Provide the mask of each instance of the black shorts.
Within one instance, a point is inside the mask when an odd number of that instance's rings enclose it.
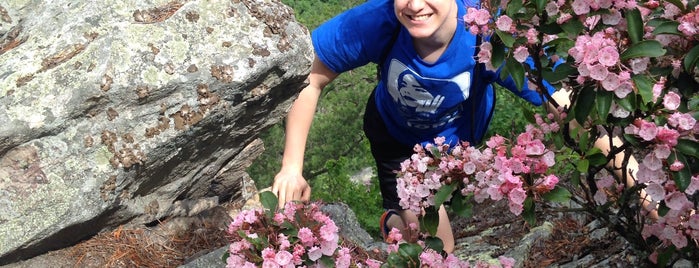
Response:
[[[375,101],[374,92],[372,92],[366,106],[364,117],[363,129],[370,143],[371,151],[377,166],[379,184],[383,200],[383,207],[387,209],[404,210],[399,204],[400,200],[397,193],[397,171],[400,171],[401,163],[405,160],[410,158],[414,152],[414,145],[406,145],[399,142],[389,134],[384,122],[379,113]]]

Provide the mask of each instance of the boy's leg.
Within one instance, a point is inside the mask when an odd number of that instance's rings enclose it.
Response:
[[[607,164],[607,168],[613,170],[615,176],[625,181],[627,187],[632,187],[636,184],[635,175],[638,170],[639,164],[633,155],[630,155],[628,159],[627,165],[623,167],[623,163],[626,152],[621,152],[616,154],[612,160]],[[610,138],[608,134],[604,134],[594,142],[594,146],[600,149],[605,156],[607,156],[611,150],[612,146],[621,146],[623,142],[620,137],[614,136]],[[656,220],[659,218],[657,208],[650,198],[646,193],[644,189],[640,189],[640,199],[639,201],[648,214],[651,219]],[[552,96],[558,104],[564,107],[570,106],[570,97],[571,91],[568,89],[562,89],[555,92]],[[582,126],[576,121],[574,120],[569,123],[569,128],[577,128]],[[560,118],[555,108],[551,104],[548,110],[554,112],[556,118]],[[626,169],[625,176],[623,171],[621,170]]]
[[[436,236],[442,240],[444,246],[443,250],[447,253],[452,253],[455,246],[455,241],[451,224],[448,214],[444,206],[440,206],[438,213],[439,215],[439,222]],[[417,241],[419,230],[419,223],[417,215],[410,210],[403,210],[398,213],[400,214],[402,223],[397,223],[407,229],[402,232],[403,235],[410,238],[410,240],[406,239],[406,241],[413,242]],[[409,224],[415,223],[416,230],[411,230]]]
[[[418,237],[419,225],[417,214],[409,210],[404,210],[399,203],[400,200],[397,193],[397,174],[393,171],[400,170],[400,163],[408,157],[399,157],[391,159],[385,159],[381,157],[385,155],[377,151],[387,152],[388,148],[384,147],[385,143],[376,144],[371,142],[372,151],[377,167],[379,184],[383,201],[382,205],[384,209],[396,211],[400,217],[393,217],[386,219],[386,225],[389,229],[396,228],[400,230],[404,240],[411,242],[416,242]],[[410,227],[411,223],[418,227],[414,232]]]
[[[442,205],[439,210],[439,223],[436,235],[438,237],[442,240],[444,247],[444,251],[448,253],[452,253],[454,249],[455,245],[454,236],[449,217],[446,210],[444,206]]]
[[[364,117],[364,131],[367,137],[370,142],[372,154],[376,162],[384,209],[388,209],[395,210],[401,217],[392,217],[386,220],[386,224],[389,229],[393,227],[398,228],[406,241],[413,242],[417,241],[419,230],[419,224],[417,215],[413,212],[409,210],[403,210],[399,203],[399,198],[397,194],[397,174],[394,172],[400,170],[400,164],[414,153],[412,146],[407,146],[395,140],[388,132],[377,110],[372,93],[372,95],[369,99]],[[454,246],[454,238],[450,222],[445,209],[442,205],[439,212],[440,218],[437,235],[444,243],[444,250],[448,253],[452,253]],[[410,227],[411,222],[418,228],[413,232]]]

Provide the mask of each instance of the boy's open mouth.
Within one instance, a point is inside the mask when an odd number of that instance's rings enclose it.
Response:
[[[428,20],[431,16],[431,14],[425,14],[421,15],[412,15],[414,16],[408,15],[408,18],[414,21],[424,21]]]

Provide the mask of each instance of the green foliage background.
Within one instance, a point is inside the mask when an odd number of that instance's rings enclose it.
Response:
[[[362,120],[365,106],[369,96],[376,83],[376,70],[373,64],[342,74],[325,89],[320,100],[308,140],[304,169],[304,176],[312,188],[312,200],[322,200],[326,202],[340,201],[349,205],[357,215],[360,225],[376,238],[380,237],[378,230],[378,220],[383,211],[377,179],[373,176],[371,185],[364,185],[351,182],[350,177],[367,167],[376,168],[370,153],[369,145],[362,130]],[[284,121],[261,134],[266,150],[251,166],[248,171],[260,189],[271,186],[274,177],[280,169],[284,143]],[[496,110],[487,136],[497,133],[508,138],[513,132],[524,128],[525,120],[521,109],[533,109],[535,108],[501,88],[497,88],[497,99]],[[364,2],[366,0],[281,0],[294,9],[297,20],[311,30],[342,11]]]

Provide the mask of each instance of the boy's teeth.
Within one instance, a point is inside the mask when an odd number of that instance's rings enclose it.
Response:
[[[423,21],[428,19],[429,17],[429,15],[422,15],[418,16],[413,16],[413,19],[419,21]]]

